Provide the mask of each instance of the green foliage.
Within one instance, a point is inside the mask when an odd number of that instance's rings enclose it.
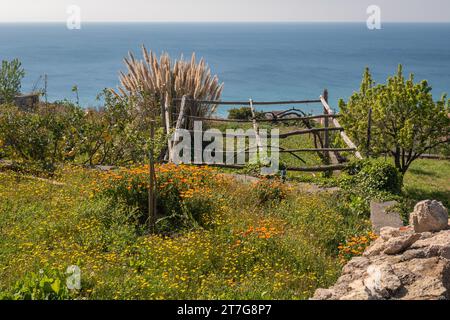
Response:
[[[249,107],[242,107],[238,108],[233,108],[228,110],[229,113],[228,118],[231,119],[246,120],[250,120],[254,117],[252,115],[251,108]],[[255,112],[257,120],[258,119],[263,119],[264,117],[264,112],[257,111]]]
[[[74,85],[72,88],[72,92],[75,93],[76,99],[76,105],[80,106],[79,105],[79,90],[77,85]]]
[[[93,189],[102,174],[79,166],[65,166],[57,169],[55,176],[66,184],[62,186],[56,186],[45,181],[25,178],[15,174],[7,173],[0,175],[0,277],[0,291],[11,293],[16,283],[37,270],[64,270],[72,264],[81,268],[82,281],[81,290],[72,298],[83,299],[308,299],[318,287],[328,287],[335,282],[341,271],[337,247],[349,235],[358,234],[369,227],[364,218],[358,217],[340,207],[345,198],[328,193],[315,193],[287,190],[288,196],[282,201],[269,206],[256,204],[251,185],[204,171],[202,167],[200,176],[197,167],[183,166],[184,174],[176,173],[176,167],[164,166],[166,170],[164,183],[169,183],[162,189],[177,188],[183,192],[183,205],[212,202],[213,206],[202,219],[206,225],[189,226],[164,235],[143,233],[137,219],[139,212],[125,203],[94,196]],[[213,183],[209,192],[196,183],[206,178]],[[110,171],[117,174],[116,184],[129,178],[118,171]],[[46,273],[49,278],[56,279],[52,274]],[[182,188],[183,183],[190,188]],[[194,209],[198,213],[204,209]],[[142,175],[148,172],[146,167]]]
[[[136,208],[128,206],[122,201],[111,201],[111,199],[96,199],[96,201],[81,203],[79,207],[76,211],[76,215],[78,219],[77,223],[80,225],[86,225],[87,221],[93,220],[97,221],[96,227],[82,232],[77,232],[75,238],[76,243],[87,248],[99,248],[103,251],[108,252],[122,250],[137,240],[138,236],[143,234],[144,230],[138,222],[140,214]]]
[[[403,175],[391,164],[381,159],[366,159],[351,162],[346,170],[346,174],[343,174],[335,180],[327,183],[330,185],[336,184],[343,189],[339,193],[339,197],[342,198],[340,206],[342,211],[351,216],[364,217],[368,217],[370,210],[370,201],[375,198],[382,200],[401,200],[400,194],[402,189]]]
[[[70,134],[70,130],[79,121],[83,114],[81,110],[74,107],[69,107],[59,110],[55,107],[41,108],[37,112],[33,113],[22,111],[17,106],[5,105],[0,112],[0,139],[2,143],[0,146],[8,157],[14,160],[20,160],[37,165],[45,169],[52,170],[55,164],[65,159],[69,150],[74,147],[74,142]]]
[[[215,208],[214,196],[210,190],[221,180],[215,180],[209,170],[200,168],[169,164],[157,167],[156,175],[156,193],[158,217],[156,225],[158,233],[171,233],[180,229],[200,226],[207,227],[209,219]],[[134,168],[121,170],[116,173],[107,173],[103,176],[101,186],[98,190],[100,197],[106,196],[115,202],[124,203],[129,207],[137,209],[141,225],[147,224],[148,212],[149,171],[148,166]]]
[[[339,103],[342,116],[340,121],[355,143],[360,146],[362,151],[374,155],[388,154],[393,156],[395,165],[403,174],[407,171],[411,163],[421,155],[447,141],[450,133],[449,103],[445,95],[438,101],[434,103],[431,88],[425,80],[415,84],[413,73],[406,80],[403,75],[402,66],[400,65],[397,74],[388,78],[387,83],[376,85],[368,69],[366,68],[359,92],[354,93],[346,104],[342,99]],[[372,108],[372,129],[370,150],[366,150],[368,119],[368,110]]]
[[[74,150],[77,153],[83,158],[83,162],[92,165],[126,165],[143,162],[148,156],[150,137],[149,124],[142,121],[131,113],[132,105],[132,100],[120,99],[113,95],[108,90],[104,90],[103,95],[105,102],[105,108],[99,111],[89,110],[85,115],[80,128],[78,131],[79,148]],[[161,141],[162,130],[156,131],[157,141]]]
[[[259,204],[276,204],[280,202],[286,198],[287,194],[287,188],[284,184],[279,181],[268,179],[261,179],[254,184],[253,192],[257,199]]]
[[[21,65],[21,62],[17,59],[13,59],[15,60],[9,61],[3,60],[0,70],[0,102],[7,103],[12,103],[16,95],[20,92],[21,86],[21,82],[24,76],[25,76],[25,72]]]
[[[141,163],[148,159],[148,151],[150,147],[150,136],[149,123],[131,115],[130,110],[132,102],[114,96],[108,91],[104,91],[105,108],[99,111],[93,110],[84,110],[78,106],[66,101],[51,104],[38,106],[34,112],[26,112],[13,105],[4,105],[0,112],[0,156],[28,163],[52,171],[56,164],[68,161],[92,165],[127,165],[135,163]],[[155,138],[152,144],[154,148],[154,153],[157,157],[163,148],[166,140],[162,128],[156,128]]]
[[[16,282],[16,283],[10,292],[4,293],[0,293],[0,299],[9,300],[68,300],[72,298],[73,292],[72,294],[66,285],[66,279],[65,275],[58,271],[54,270],[41,270],[37,273],[33,272],[28,273],[24,278]]]
[[[391,164],[381,159],[375,160],[365,160],[355,161],[351,163],[347,169],[347,171],[351,177],[347,182],[350,182],[349,187],[355,187],[355,183],[358,188],[362,188],[361,192],[371,195],[381,192],[385,192],[393,194],[400,194],[401,192],[403,179],[401,173]]]

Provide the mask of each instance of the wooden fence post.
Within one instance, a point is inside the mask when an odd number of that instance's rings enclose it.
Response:
[[[170,157],[171,161],[173,161],[174,157],[174,153],[175,145],[177,144],[179,137],[178,131],[182,125],[184,121],[185,117],[184,116],[186,101],[186,95],[183,95],[181,102],[181,104],[180,109],[173,136],[173,144]]]
[[[170,113],[170,108],[169,95],[170,94],[166,93],[165,98],[164,110],[165,116],[165,122],[166,132],[168,136],[168,161],[171,162],[173,161],[172,156],[172,146],[170,134],[171,134],[170,122],[171,123],[170,118],[171,120]]]
[[[329,148],[329,131],[327,130],[324,133],[324,148]],[[326,129],[330,128],[329,127],[329,119],[330,118],[326,117],[324,119],[324,128]],[[323,93],[324,100],[328,103],[328,92],[326,88]],[[323,108],[324,114],[327,115],[329,114],[327,109],[324,106]],[[325,152],[324,155],[328,160],[329,156],[328,152]]]
[[[357,147],[351,140],[344,131],[340,131],[342,132],[340,133],[342,138],[349,148],[352,148],[356,150],[355,152],[355,156],[359,159],[363,159],[363,158],[359,152],[357,151]],[[324,107],[327,109],[328,113],[329,114],[333,114],[333,112],[331,108],[322,96],[321,95],[320,99]],[[334,118],[332,118],[332,121],[335,127],[341,127],[341,126],[338,120]]]
[[[324,136],[324,148],[329,150],[330,146],[329,139],[330,141],[329,132],[329,118],[325,116],[324,121],[324,129],[325,127]],[[330,152],[326,150],[323,154],[325,164],[328,165],[330,164]],[[323,97],[326,102],[328,103],[328,90],[324,89],[323,93]],[[323,110],[325,115],[329,115],[330,114],[326,107],[324,105]],[[329,177],[334,173],[330,170],[325,172],[325,175]]]
[[[259,132],[259,128],[256,117],[256,113],[255,109],[253,105],[253,100],[251,99],[249,99],[249,104],[251,109],[252,117],[253,129],[254,127],[256,141],[258,156],[263,150],[263,148]]]
[[[150,122],[150,139],[149,162],[149,183],[148,196],[149,218],[148,216],[149,222],[149,230],[154,231],[156,220],[156,205],[155,186],[155,182],[156,178],[154,164],[154,127],[155,123],[153,119]]]

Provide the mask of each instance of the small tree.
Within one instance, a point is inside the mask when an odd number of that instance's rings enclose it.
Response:
[[[25,74],[24,70],[21,65],[21,62],[17,59],[15,59],[10,62],[3,59],[0,71],[0,101],[3,101],[5,103],[9,103],[13,102],[16,95],[20,92],[21,86],[21,82]]]
[[[346,104],[341,98],[339,105],[342,116],[342,124],[351,137],[360,146],[362,150],[367,152],[366,147],[369,108],[372,109],[372,129],[370,151],[372,155],[389,154],[393,156],[395,165],[401,173],[406,173],[411,163],[423,154],[441,144],[449,143],[450,133],[449,102],[444,94],[438,102],[434,101],[431,93],[432,89],[425,80],[415,84],[413,74],[406,80],[403,75],[401,64],[396,75],[389,77],[386,84],[375,84],[367,67],[365,71],[359,93],[355,92]]]

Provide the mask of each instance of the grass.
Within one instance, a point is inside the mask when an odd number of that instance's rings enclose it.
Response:
[[[289,153],[280,153],[280,163],[281,163],[289,167],[307,167],[316,166],[323,162],[316,152],[295,152],[295,156]],[[279,140],[280,147],[286,149],[315,148],[312,134],[305,135],[296,135],[283,139]],[[273,125],[269,123],[263,123],[259,125],[259,129],[266,129],[269,134],[271,129],[279,129],[280,134],[301,129],[305,129],[303,124],[296,125],[293,123],[288,124],[284,123]],[[214,123],[214,127],[224,132],[227,129],[242,129],[244,130],[253,129],[252,124],[246,123]],[[301,179],[307,180],[320,175],[309,172],[288,172],[289,176]],[[334,140],[335,136],[332,132],[330,135],[330,140]]]
[[[142,180],[133,185],[123,171],[114,173],[113,185],[119,186],[126,197],[114,198],[102,193],[104,174],[79,167],[66,165],[58,170],[53,178],[57,183],[22,175],[11,171],[0,172],[0,298],[24,298],[23,292],[46,291],[48,287],[39,287],[42,275],[47,275],[46,281],[54,281],[58,276],[63,283],[67,267],[74,265],[81,267],[82,290],[70,292],[70,298],[97,299],[308,299],[318,287],[331,286],[340,274],[343,263],[353,256],[360,254],[373,238],[367,218],[367,209],[359,197],[348,198],[344,192],[317,191],[313,194],[293,185],[282,185],[269,181],[257,185],[240,183],[217,172],[191,167],[166,181],[169,189],[181,182],[186,188],[179,206],[191,216],[200,211],[207,213],[200,223],[184,223],[187,217],[176,220],[183,225],[170,233],[150,234],[143,223],[143,208],[135,205],[126,199],[138,199]],[[404,178],[404,197],[413,203],[425,199],[437,199],[450,206],[450,161],[416,160]],[[281,154],[281,161],[290,166],[312,166],[321,162],[316,153],[299,153],[305,164],[288,154]],[[314,147],[310,136],[303,135],[281,140],[281,146],[289,149]],[[288,173],[291,179],[318,181],[325,180],[308,173]],[[280,132],[291,131],[294,127],[280,126]],[[67,294],[56,293],[56,298],[67,298]],[[173,167],[165,167],[168,172],[178,172]],[[141,168],[138,172],[148,172]]]
[[[65,185],[55,185],[43,180],[32,179],[10,172],[0,173],[0,292],[10,299],[20,286],[29,286],[28,278],[39,277],[39,270],[46,274],[63,274],[69,265],[78,265],[82,273],[82,289],[73,293],[73,298],[100,299],[305,299],[311,296],[316,288],[329,286],[337,279],[342,266],[338,246],[348,238],[368,231],[367,218],[347,213],[339,195],[330,193],[307,194],[284,186],[270,202],[260,189],[228,179],[212,179],[221,183],[214,188],[215,205],[210,223],[205,227],[188,227],[166,236],[147,233],[136,217],[136,209],[101,196],[94,196],[91,186],[100,179],[95,171],[68,166],[57,172],[56,179]]]
[[[440,200],[448,208],[450,208],[450,161],[446,160],[419,159],[412,163],[411,167],[404,177],[404,189],[406,197],[413,199],[417,201],[429,199]]]

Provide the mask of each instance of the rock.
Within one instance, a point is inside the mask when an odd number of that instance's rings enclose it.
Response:
[[[431,299],[435,300],[450,299],[450,229],[433,232],[428,229],[436,230],[444,225],[442,216],[444,216],[440,203],[431,201],[418,204],[415,209],[416,216],[414,228],[410,227],[383,227],[380,231],[380,237],[369,246],[361,257],[354,257],[344,266],[342,274],[334,285],[327,289],[318,289],[313,298],[317,300],[362,300],[385,299],[418,300]],[[416,226],[420,230],[424,230],[423,234],[416,232]]]
[[[313,298],[310,300],[328,300],[332,297],[333,291],[329,289],[317,289],[315,293]]]
[[[385,247],[384,253],[390,255],[394,255],[403,252],[408,248],[415,242],[420,239],[421,235],[419,234],[409,234],[401,236],[392,238],[387,241]]]
[[[391,267],[388,263],[384,263],[380,265],[370,265],[367,270],[368,275],[363,281],[365,288],[369,290],[373,299],[378,299],[387,298],[395,293],[402,285],[399,279],[396,275]]]
[[[415,232],[434,232],[446,229],[448,228],[448,212],[446,208],[442,204],[442,203],[435,200],[426,200],[418,203],[416,205],[413,212],[410,215],[410,223],[414,228]]]
[[[412,300],[418,300],[431,299],[436,300],[449,299],[450,271],[450,266],[449,261],[438,257],[432,257],[434,258],[422,259],[412,259],[412,260],[400,263],[397,268],[410,271],[410,278],[414,278],[406,287],[407,289],[401,297],[401,299]]]
[[[380,237],[385,241],[386,241],[393,237],[397,237],[401,235],[401,232],[399,228],[389,227],[384,227],[380,229]]]
[[[446,259],[450,260],[450,232],[448,230],[437,233],[430,237],[422,238],[411,245],[411,249],[413,249],[422,252],[424,256],[429,257],[440,256]]]
[[[369,259],[368,259],[364,257],[354,257],[344,266],[343,271],[344,274],[354,273],[356,269],[360,269],[368,266],[369,264]]]
[[[378,238],[378,239],[374,241],[374,243],[367,248],[363,254],[364,257],[370,257],[378,255],[386,249],[386,243],[382,238]]]
[[[353,291],[352,291],[346,295],[343,296],[338,299],[340,300],[372,300],[370,295],[369,295],[367,291],[363,290],[355,290]]]
[[[349,289],[348,293],[340,297],[339,300],[372,300],[372,297],[369,290],[366,288],[362,280],[356,280],[349,284]]]
[[[414,283],[410,287],[408,293],[401,299],[408,300],[448,300],[448,296],[447,289],[445,288],[440,280],[432,277],[425,277],[419,282]]]
[[[397,228],[403,226],[403,222],[400,216],[397,212],[392,212],[391,208],[398,203],[395,201],[383,202],[371,201],[370,206],[370,219],[372,224],[373,230],[376,234],[380,234],[380,229],[384,227],[392,227]]]

